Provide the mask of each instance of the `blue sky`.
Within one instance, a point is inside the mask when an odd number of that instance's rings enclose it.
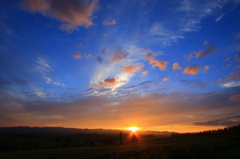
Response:
[[[223,127],[229,125],[235,125],[240,123],[240,71],[240,5],[238,0],[178,1],[128,1],[68,0],[33,0],[9,1],[3,0],[0,4],[0,69],[0,117],[0,126],[54,126],[84,128],[98,128],[121,129],[131,126],[139,127],[143,130],[190,132]]]

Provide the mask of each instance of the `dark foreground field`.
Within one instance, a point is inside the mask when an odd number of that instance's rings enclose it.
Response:
[[[96,146],[84,146],[65,148],[57,148],[45,147],[47,148],[32,147],[29,149],[17,147],[12,147],[8,149],[2,149],[0,153],[0,158],[7,159],[15,158],[34,159],[42,159],[46,158],[48,159],[73,158],[92,159],[96,158],[117,159],[156,159],[185,159],[212,158],[216,158],[238,159],[240,155],[240,139],[238,135],[228,136],[230,135],[206,135],[202,136],[196,135],[188,136],[181,136],[165,138],[157,138],[145,139],[136,143],[131,143],[120,145]]]

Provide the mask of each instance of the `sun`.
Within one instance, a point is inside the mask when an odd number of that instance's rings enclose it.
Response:
[[[133,131],[132,132],[138,131],[136,130],[139,128],[135,127],[131,127],[128,129]]]

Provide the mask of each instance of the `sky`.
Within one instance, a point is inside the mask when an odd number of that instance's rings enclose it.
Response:
[[[67,0],[18,0],[14,1],[2,0],[0,6],[0,127],[24,126],[82,128],[125,129],[134,126],[144,130],[186,132],[194,132],[220,128],[240,124],[240,0],[171,0],[167,1],[151,0]]]

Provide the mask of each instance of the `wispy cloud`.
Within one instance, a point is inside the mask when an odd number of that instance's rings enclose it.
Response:
[[[224,87],[236,87],[240,86],[240,81],[237,82],[233,81],[232,82],[228,82],[221,85]],[[240,80],[240,77],[239,78]]]
[[[215,21],[217,22],[221,20],[225,14],[223,12],[218,18],[217,17]]]
[[[195,122],[192,124],[199,125],[214,126],[220,126],[218,125],[225,126],[234,125],[238,125],[240,122],[240,116],[232,116],[234,117],[229,117],[213,120],[212,120],[205,122]]]
[[[105,20],[104,19],[103,24],[104,26],[115,25],[116,24],[116,20],[114,19],[109,18]]]
[[[37,61],[36,60],[37,65],[36,63],[36,68],[39,72],[44,73],[46,73],[54,70],[52,68],[47,62],[47,61],[42,58],[39,57]]]

